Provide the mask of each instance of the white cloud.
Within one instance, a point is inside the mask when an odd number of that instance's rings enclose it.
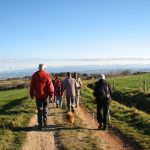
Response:
[[[135,65],[150,65],[150,58],[101,58],[87,59],[89,58],[81,59],[37,59],[39,58],[31,59],[22,59],[6,58],[2,58],[4,59],[0,59],[0,72],[9,71],[17,70],[21,70],[33,68],[38,68],[38,64],[41,63],[47,64],[45,65],[48,67],[56,67],[69,66],[79,66],[96,65]]]

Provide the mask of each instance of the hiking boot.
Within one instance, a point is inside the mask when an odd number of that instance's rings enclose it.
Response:
[[[102,129],[104,130],[107,130],[107,127],[105,126],[104,125]]]
[[[44,122],[44,127],[48,127],[47,122]]]
[[[99,123],[98,129],[102,129],[102,127],[103,127],[101,123]]]
[[[40,124],[38,127],[38,130],[42,130],[42,126]]]
[[[46,124],[44,124],[44,127],[48,127],[48,125]]]

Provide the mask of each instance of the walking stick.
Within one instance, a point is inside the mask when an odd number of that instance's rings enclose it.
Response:
[[[112,123],[111,122],[110,111],[108,108],[108,119],[110,126]]]

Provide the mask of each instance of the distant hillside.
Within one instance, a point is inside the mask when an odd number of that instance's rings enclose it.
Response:
[[[83,65],[79,66],[72,66],[54,67],[48,67],[47,66],[46,71],[51,73],[62,72],[76,72],[74,71],[81,73],[88,73],[86,74],[95,73],[110,73],[108,72],[118,73],[128,69],[129,70],[132,72],[138,72],[136,71],[145,72],[150,72],[150,66],[148,65],[86,65],[82,66]],[[0,72],[0,79],[14,78],[17,77],[31,76],[33,73],[34,72],[38,70],[35,68],[33,69],[28,69],[22,70],[10,71]]]

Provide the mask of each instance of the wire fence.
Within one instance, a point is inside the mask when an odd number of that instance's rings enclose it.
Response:
[[[142,81],[140,81],[140,80],[135,83],[128,81],[130,82],[122,82],[115,80],[113,80],[109,83],[112,85],[112,89],[127,90],[125,91],[133,90],[137,90],[141,91],[146,92],[150,90],[150,80],[146,80],[146,79]]]

